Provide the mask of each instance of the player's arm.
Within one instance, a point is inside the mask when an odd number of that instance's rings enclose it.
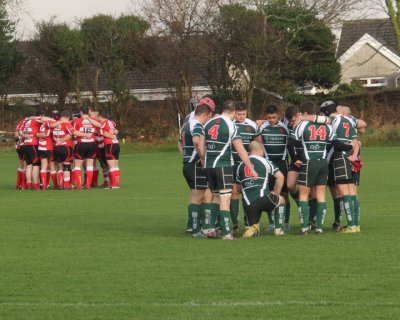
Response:
[[[261,134],[253,138],[253,141],[256,141],[262,144],[263,144],[262,134],[261,136]]]
[[[63,123],[65,122],[62,120],[57,120],[59,121],[52,122],[49,126],[50,128],[54,128],[62,124]]]
[[[204,168],[205,152],[205,136],[201,135],[197,136],[194,136],[192,140],[195,149],[200,158],[202,165]]]
[[[181,155],[182,157],[183,155],[183,147],[181,141],[178,141],[178,148]]]
[[[37,138],[43,139],[47,137],[47,134],[44,132],[40,132],[36,134]]]
[[[102,132],[103,136],[105,137],[113,140],[117,140],[117,139],[116,135],[108,131],[106,132]]]
[[[284,184],[284,176],[281,171],[277,171],[274,175],[274,176],[276,179],[274,194],[275,192],[278,196],[281,192]]]
[[[256,171],[255,171],[247,153],[247,152],[244,147],[241,139],[234,139],[232,143],[240,158],[248,168],[251,168],[252,173],[254,177],[254,181],[258,179],[258,175]]]
[[[102,127],[99,121],[98,121],[91,117],[87,115],[83,115],[82,118],[87,120],[94,126],[98,128],[101,128]]]
[[[72,138],[72,135],[68,134],[67,133],[64,137],[56,142],[56,145],[60,145],[69,140]]]
[[[297,118],[294,124],[294,127],[296,127],[299,123],[303,121],[307,121],[322,124],[330,124],[332,123],[332,119],[331,121],[330,117],[318,115],[301,115],[301,116]]]
[[[90,138],[92,137],[92,133],[88,133],[80,132],[80,131],[75,129],[75,130],[71,133],[75,136],[79,137]]]
[[[359,119],[355,120],[357,121],[357,129],[362,129],[366,127],[367,125],[367,123],[363,120]],[[364,131],[365,133],[365,128]]]

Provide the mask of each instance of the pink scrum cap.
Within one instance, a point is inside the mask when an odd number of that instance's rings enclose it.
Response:
[[[198,105],[204,104],[208,105],[211,109],[213,111],[215,111],[215,104],[213,100],[207,97],[203,98],[203,99],[199,101]]]

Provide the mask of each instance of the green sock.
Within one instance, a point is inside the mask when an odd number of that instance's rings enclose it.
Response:
[[[280,206],[275,209],[275,228],[281,228],[285,213],[286,209],[286,204],[281,204]]]
[[[231,231],[230,226],[230,211],[222,210],[219,211],[220,223],[222,227],[222,235],[226,235],[230,234]]]
[[[239,211],[240,207],[239,203],[239,199],[231,199],[230,204],[230,215],[232,220],[232,224],[234,225],[238,225],[239,223]]]
[[[340,204],[341,198],[338,198],[334,199],[334,208],[335,222],[339,224],[340,224],[341,220],[341,209]]]
[[[354,211],[354,224],[355,226],[359,226],[360,224],[360,203],[356,195],[352,196],[351,196],[353,203]]]
[[[344,210],[346,214],[348,225],[350,227],[354,226],[354,212],[353,203],[352,199],[350,195],[346,195],[342,197],[343,201]]]
[[[209,229],[210,227],[211,209],[211,203],[207,203],[203,202],[201,206],[201,225],[203,228],[204,229]]]
[[[288,224],[289,224],[290,214],[290,202],[286,203],[285,204],[286,207],[285,212],[285,223]]]
[[[201,225],[200,220],[201,222],[201,205],[193,204],[190,205],[191,209],[191,211],[193,230],[193,234],[197,233],[200,231]]]
[[[300,201],[299,204],[299,214],[302,228],[307,228],[308,226],[309,209],[308,204],[306,201]]]
[[[271,225],[275,224],[274,223],[274,218],[272,212],[273,211],[267,211],[268,218],[270,226]]]
[[[310,206],[309,213],[309,222],[313,224],[315,224],[316,217],[317,211],[317,201],[316,199],[312,199],[308,201],[309,205],[309,208]]]
[[[322,229],[326,213],[326,202],[318,202],[317,205],[317,229]]]
[[[210,224],[210,228],[213,229],[215,229],[216,225],[216,221],[219,214],[219,205],[214,203],[212,203],[211,206]]]
[[[193,228],[193,224],[191,212],[191,205],[192,204],[188,205],[188,211],[187,224],[187,228],[185,229],[191,229]]]
[[[298,201],[299,195],[299,191],[295,192],[297,193],[291,194],[292,197],[295,201],[298,206],[299,206],[299,199]]]

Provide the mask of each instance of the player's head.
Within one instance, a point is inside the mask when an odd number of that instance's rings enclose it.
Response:
[[[96,118],[98,116],[99,112],[99,111],[92,110],[90,114],[92,116],[90,117]]]
[[[256,141],[252,141],[249,145],[249,151],[250,155],[256,155],[262,157],[264,156],[264,148],[262,144],[260,142]]]
[[[24,119],[26,119],[32,117],[34,115],[33,112],[28,112],[24,115]]]
[[[351,114],[351,108],[349,104],[339,104],[336,109],[339,114],[346,116],[350,116]]]
[[[38,110],[36,111],[35,111],[34,115],[37,117],[44,116],[44,111],[42,110]]]
[[[241,101],[237,101],[236,103],[235,101],[236,113],[235,118],[237,122],[242,123],[244,123],[247,117],[248,107],[246,103]]]
[[[320,107],[320,113],[322,113],[326,116],[330,116],[332,113],[336,113],[337,111],[337,103],[336,103],[332,101],[326,101],[322,103]]]
[[[89,115],[89,107],[87,106],[82,106],[80,109],[81,116],[82,115]]]
[[[270,105],[265,108],[266,121],[267,120],[271,125],[275,125],[278,123],[279,119],[278,109],[277,106],[273,105]]]
[[[223,104],[222,109],[222,113],[226,114],[226,116],[227,116],[232,120],[234,119],[236,111],[236,106],[234,101],[230,100],[226,100]]]
[[[292,125],[293,125],[297,117],[298,113],[298,108],[295,106],[290,106],[285,109],[285,117],[291,126]]]
[[[73,120],[75,120],[79,118],[81,118],[81,113],[77,111],[74,111],[71,116]]]
[[[60,114],[58,110],[53,110],[51,114],[51,118],[57,121],[60,119]]]
[[[214,101],[210,98],[208,97],[204,97],[206,98],[201,99],[198,104],[198,105],[203,104],[209,105],[208,106],[212,109],[210,110],[215,111],[215,105]]]
[[[317,108],[313,101],[307,101],[303,103],[300,109],[301,113],[305,114],[306,115],[315,115],[317,112]]]
[[[90,105],[86,106],[88,107],[88,114],[91,115],[93,114],[91,113],[95,111],[95,108],[92,106]]]
[[[195,117],[200,123],[204,125],[211,117],[212,115],[212,111],[208,104],[201,104],[196,107],[195,113]]]
[[[63,110],[65,111],[62,111],[60,115],[61,117],[62,118],[68,120],[69,120],[71,113],[70,115],[70,111],[66,110]]]
[[[200,100],[199,98],[195,96],[196,97],[192,97],[189,102],[189,107],[190,111],[194,111],[199,104]]]
[[[102,122],[103,121],[107,119],[107,113],[105,111],[102,111],[98,112],[97,118]]]

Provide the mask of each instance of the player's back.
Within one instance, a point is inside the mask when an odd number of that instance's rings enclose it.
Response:
[[[235,126],[231,120],[227,116],[221,115],[207,122],[205,126],[206,151],[206,155],[205,168],[212,168],[226,166],[230,166],[233,164],[232,161],[231,144],[236,135],[237,130]]]
[[[356,127],[357,129],[357,121],[353,118],[348,117],[340,115],[335,115],[337,116],[331,117],[332,122],[332,126],[335,131],[338,140],[343,143],[346,144],[350,144],[352,140],[357,139],[358,137]],[[348,152],[342,151],[344,152],[337,152],[341,154],[343,154],[342,153],[347,155],[348,156],[352,154],[352,151],[346,151]]]
[[[79,142],[86,143],[91,142],[95,142],[95,133],[96,129],[88,119],[80,118],[79,118],[74,121],[74,129],[84,133],[91,133],[91,137],[90,138],[78,137],[75,139]]]

